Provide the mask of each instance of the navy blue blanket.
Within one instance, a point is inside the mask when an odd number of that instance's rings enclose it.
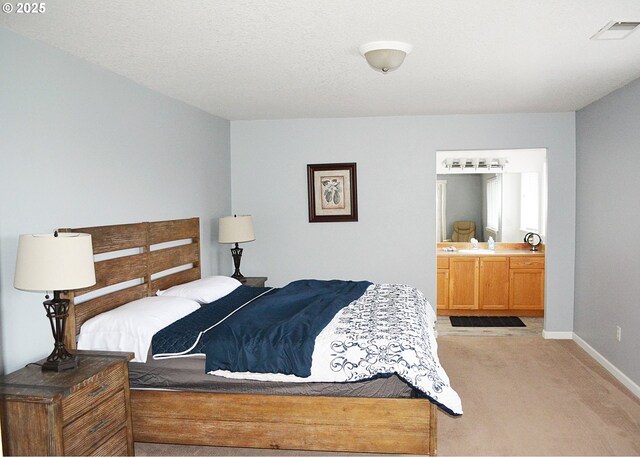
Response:
[[[152,339],[151,347],[154,358],[172,357],[204,353],[205,335],[208,330],[232,313],[237,311],[248,302],[265,293],[272,293],[278,289],[266,288],[256,288],[241,286],[229,294],[211,304],[206,305],[166,327],[154,335]]]
[[[366,281],[341,281],[299,280],[291,283],[280,289],[241,286],[226,296],[197,310],[159,331],[153,336],[151,348],[154,358],[177,357],[204,353],[206,357],[206,371],[223,370],[241,372],[293,374],[300,377],[309,377],[316,337],[331,320],[337,312],[362,295],[371,283]]]
[[[299,377],[308,377],[311,373],[312,356],[316,337],[338,312],[354,300],[359,298],[372,283],[365,281],[338,281],[301,280],[290,283],[283,288],[259,298],[242,309],[207,333],[205,339],[206,371],[225,370],[237,372],[274,373],[293,374]]]

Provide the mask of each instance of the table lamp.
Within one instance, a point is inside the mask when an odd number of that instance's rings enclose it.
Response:
[[[14,287],[20,290],[46,292],[53,291],[53,300],[47,295],[43,304],[49,318],[54,339],[54,349],[42,367],[42,371],[61,371],[78,367],[77,356],[68,352],[64,344],[65,323],[68,315],[69,300],[60,297],[61,292],[88,287],[96,283],[91,235],[79,233],[56,233],[50,234],[20,235],[19,239],[14,283]]]
[[[238,243],[245,242],[254,241],[255,237],[253,227],[251,215],[243,215],[239,216],[236,215],[219,218],[219,243],[235,243],[235,247],[231,248],[235,269],[232,277],[244,283],[246,279],[240,272],[240,265],[243,249],[238,246]]]

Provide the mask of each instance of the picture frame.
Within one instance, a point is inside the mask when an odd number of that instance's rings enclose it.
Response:
[[[357,188],[356,162],[350,163],[307,164],[308,194],[309,222],[351,222],[358,221]]]

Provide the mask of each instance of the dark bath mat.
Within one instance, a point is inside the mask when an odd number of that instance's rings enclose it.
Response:
[[[451,325],[454,327],[527,327],[520,318],[513,316],[450,316]]]

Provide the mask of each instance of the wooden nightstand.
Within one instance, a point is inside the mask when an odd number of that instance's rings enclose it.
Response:
[[[128,362],[134,356],[130,353],[78,351],[79,368],[59,372],[43,372],[40,367],[33,364],[0,378],[0,393],[3,449],[6,455],[134,455],[128,380]]]
[[[251,287],[265,287],[265,284],[268,278],[269,277],[245,277],[246,281],[243,285]]]

